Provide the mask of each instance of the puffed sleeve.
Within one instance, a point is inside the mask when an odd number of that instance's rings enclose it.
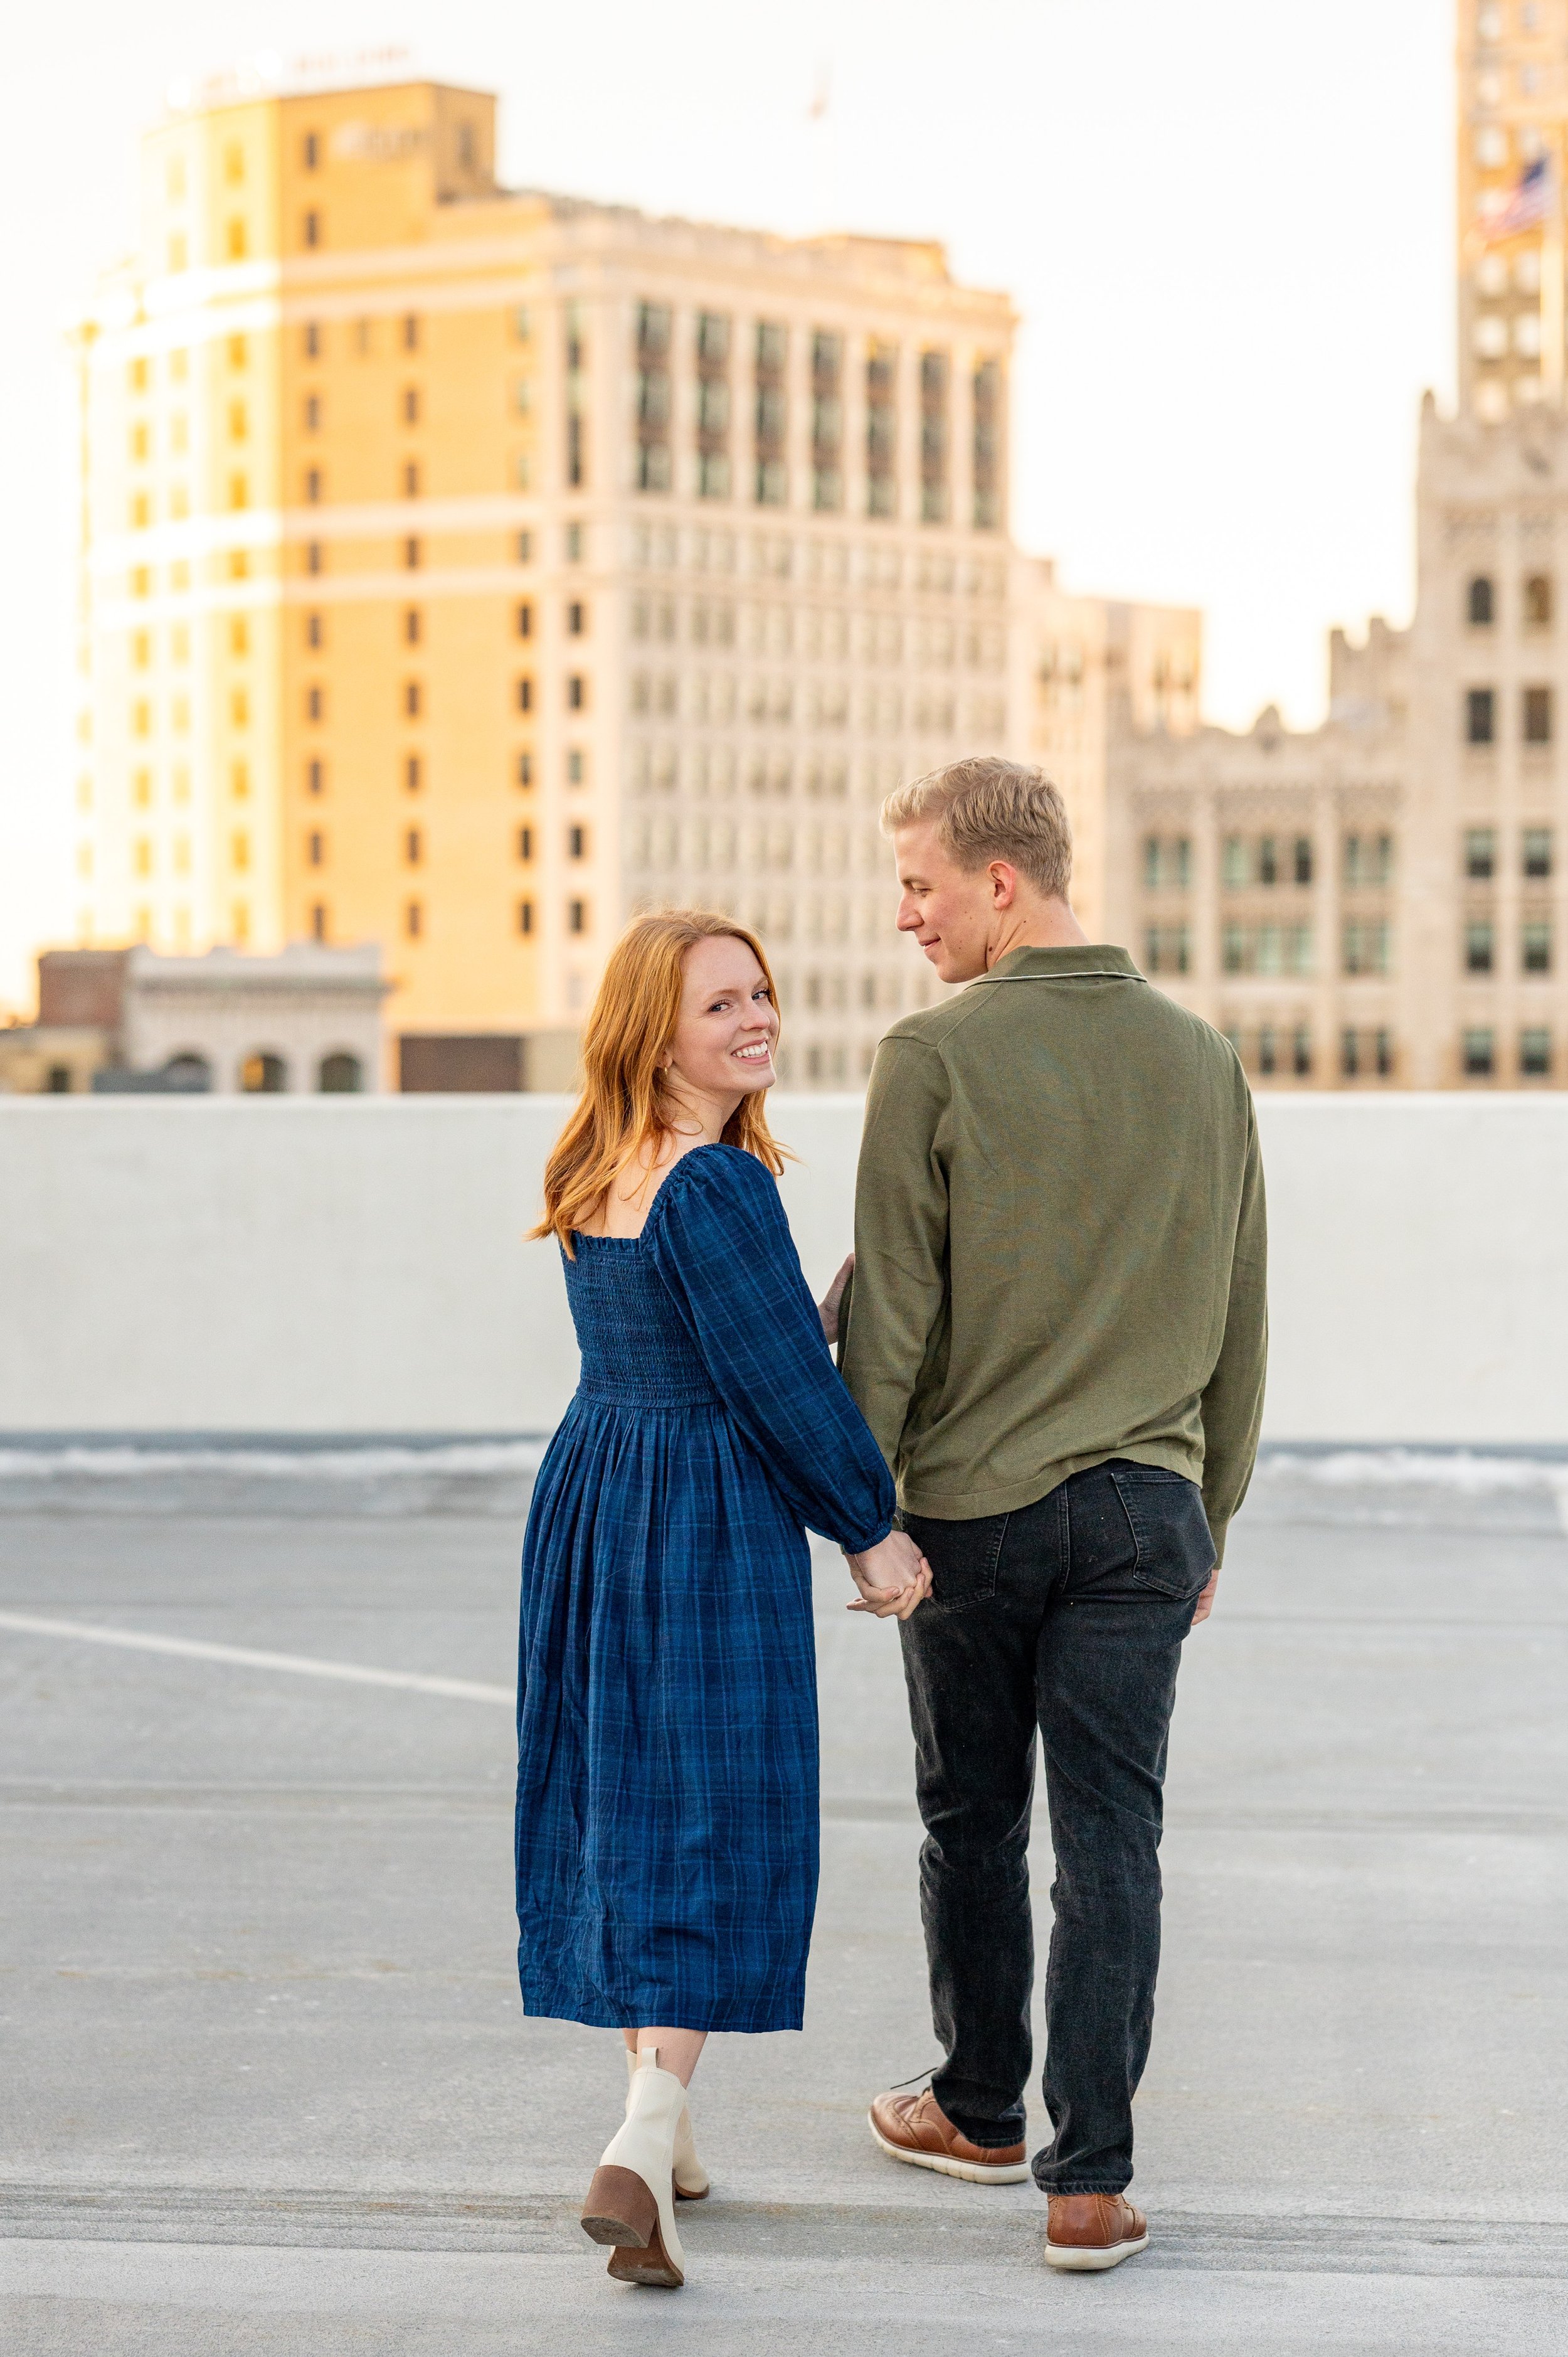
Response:
[[[834,1367],[772,1176],[754,1156],[717,1145],[685,1155],[660,1189],[647,1228],[653,1262],[682,1311],[725,1405],[764,1460],[776,1485],[804,1523],[854,1553],[876,1544],[893,1525],[897,1498],[885,1458]]]

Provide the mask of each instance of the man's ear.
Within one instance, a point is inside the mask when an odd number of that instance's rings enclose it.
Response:
[[[1006,862],[992,862],[988,871],[992,881],[993,909],[1005,909],[1013,905],[1016,896],[1017,878],[1015,870]]]

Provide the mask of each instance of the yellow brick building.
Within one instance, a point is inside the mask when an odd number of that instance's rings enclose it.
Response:
[[[1025,619],[1007,532],[1008,366],[1015,318],[1005,296],[956,285],[937,245],[845,237],[795,241],[497,187],[491,97],[421,81],[262,90],[237,79],[205,91],[146,137],[140,253],[107,283],[76,335],[82,461],[79,938],[172,949],[378,941],[387,952],[392,1033],[531,1039],[535,1083],[555,1073],[611,939],[635,906],[681,897],[732,908],[767,931],[789,1008],[796,1079],[853,1080],[889,1017],[931,986],[895,936],[875,808],[892,784],[957,752],[1015,747]]]

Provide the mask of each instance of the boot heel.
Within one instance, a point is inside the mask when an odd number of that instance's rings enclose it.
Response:
[[[658,2208],[655,2197],[644,2179],[634,2172],[613,2165],[596,2169],[579,2221],[588,2237],[597,2244],[645,2251],[658,2235]]]

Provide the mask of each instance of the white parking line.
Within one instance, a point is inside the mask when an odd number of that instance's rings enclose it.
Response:
[[[64,1638],[128,1649],[365,1684],[405,1689],[445,1696],[515,1706],[516,1696],[510,1688],[454,1678],[386,1670],[206,1641],[151,1634],[40,1616],[0,1610],[0,1628],[27,1633]]]

